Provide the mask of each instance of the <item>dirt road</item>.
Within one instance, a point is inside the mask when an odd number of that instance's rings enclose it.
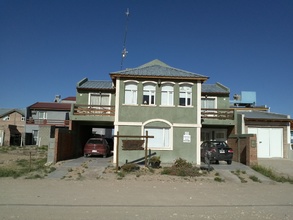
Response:
[[[0,219],[74,219],[161,219],[252,219],[293,219],[293,188],[291,184],[233,183],[183,180],[179,181],[170,181],[137,179],[129,180],[124,179],[111,181],[103,179],[91,180],[54,180],[50,179],[36,180],[31,180],[3,178],[0,181]]]

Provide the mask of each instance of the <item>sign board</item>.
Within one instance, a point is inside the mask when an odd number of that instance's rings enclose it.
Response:
[[[191,137],[189,133],[190,132],[185,132],[183,136],[183,142],[186,143],[190,143],[191,141]]]

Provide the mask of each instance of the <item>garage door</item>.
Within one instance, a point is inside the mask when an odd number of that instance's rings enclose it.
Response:
[[[256,134],[257,136],[257,143],[258,149],[257,154],[258,158],[262,158],[283,157],[283,129],[281,128],[248,128],[248,133]]]

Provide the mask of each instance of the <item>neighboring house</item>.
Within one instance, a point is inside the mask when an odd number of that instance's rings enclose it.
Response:
[[[229,136],[233,130],[235,125],[235,120],[234,110],[229,108],[230,105],[229,100],[230,90],[226,87],[219,83],[214,84],[202,84],[201,103],[202,126],[201,133],[201,141],[212,140],[217,140],[226,141]]]
[[[70,124],[69,117],[69,113],[71,109],[71,105],[76,102],[74,98],[68,102],[68,99],[65,99],[65,102],[56,96],[54,102],[38,102],[28,107],[27,106],[26,122],[25,135],[26,133],[25,141],[25,145],[37,145],[39,146],[44,145],[48,146],[50,142],[50,138],[54,137],[55,128],[64,128],[68,129]]]
[[[238,120],[237,129],[239,133],[246,134],[257,134],[257,158],[289,158],[293,159],[291,154],[293,153],[290,142],[290,120],[291,122],[290,116],[262,111],[249,110],[243,111],[237,110]]]
[[[9,146],[13,145],[15,146],[19,146],[23,145],[24,130],[25,120],[25,113],[24,109],[0,109],[0,146]]]

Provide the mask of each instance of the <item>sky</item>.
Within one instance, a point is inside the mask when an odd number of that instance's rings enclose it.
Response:
[[[76,84],[85,77],[91,80],[110,80],[109,73],[121,70],[121,54],[123,48],[126,25],[127,24],[126,48],[128,53],[124,60],[122,69],[134,68],[156,59],[176,68],[208,76],[207,84],[221,83],[230,89],[230,100],[234,94],[239,94],[243,91],[256,91],[256,106],[268,105],[271,112],[289,115],[293,118],[293,5],[293,0],[101,0],[0,0],[0,108],[25,108],[37,102],[52,102],[56,94],[63,98],[76,95]],[[127,23],[125,13],[128,8],[130,13]]]

